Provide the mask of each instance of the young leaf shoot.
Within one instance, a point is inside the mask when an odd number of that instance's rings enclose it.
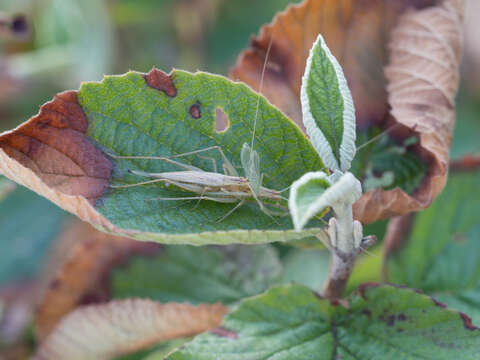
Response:
[[[355,144],[356,135],[355,126],[355,113],[353,100],[341,67],[330,51],[321,35],[319,35],[312,48],[308,57],[301,87],[301,98],[303,121],[312,144],[320,155],[326,166],[335,171],[346,172],[349,168],[356,151]]]

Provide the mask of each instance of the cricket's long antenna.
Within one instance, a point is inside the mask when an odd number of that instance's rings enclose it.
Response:
[[[258,92],[261,94],[263,89],[264,77],[268,60],[270,52],[273,42],[273,30],[271,34],[271,35],[267,49],[263,66],[261,76]],[[253,150],[254,140],[256,131],[256,127],[259,109],[260,101],[260,96],[259,94],[257,101],[254,122],[254,124],[252,136],[251,145],[252,150]]]
[[[397,123],[393,125],[389,127],[389,128],[377,135],[372,138],[356,148],[357,151],[367,146],[373,142],[374,142],[383,136],[387,134],[392,130],[402,124],[399,123]]]

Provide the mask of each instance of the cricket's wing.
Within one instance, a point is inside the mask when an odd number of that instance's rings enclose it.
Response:
[[[196,171],[182,171],[174,172],[152,173],[137,171],[133,171],[131,172],[137,175],[162,179],[166,181],[170,181],[173,183],[181,183],[192,184],[205,187],[218,188],[232,186],[244,186],[249,182],[245,178],[226,175],[212,172]]]

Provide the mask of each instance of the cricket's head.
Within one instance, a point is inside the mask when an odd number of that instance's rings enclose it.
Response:
[[[255,194],[259,194],[261,184],[260,163],[259,155],[248,143],[244,143],[241,152],[241,162],[245,173],[245,177],[249,180],[252,190]]]

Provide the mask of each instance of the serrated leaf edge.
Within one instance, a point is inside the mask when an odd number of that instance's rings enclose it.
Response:
[[[342,69],[336,58],[332,54],[321,34],[319,34],[311,49],[306,65],[305,72],[302,78],[301,93],[300,97],[302,108],[303,120],[307,133],[311,140],[312,144],[319,154],[325,164],[331,169],[340,170],[344,172],[349,169],[356,152],[355,139],[356,141],[356,125],[354,104],[352,96]],[[332,64],[336,73],[339,90],[342,96],[344,105],[343,114],[343,127],[342,142],[340,146],[340,165],[334,155],[331,147],[321,130],[317,127],[310,108],[307,91],[308,78],[310,73],[315,49],[319,44]]]

